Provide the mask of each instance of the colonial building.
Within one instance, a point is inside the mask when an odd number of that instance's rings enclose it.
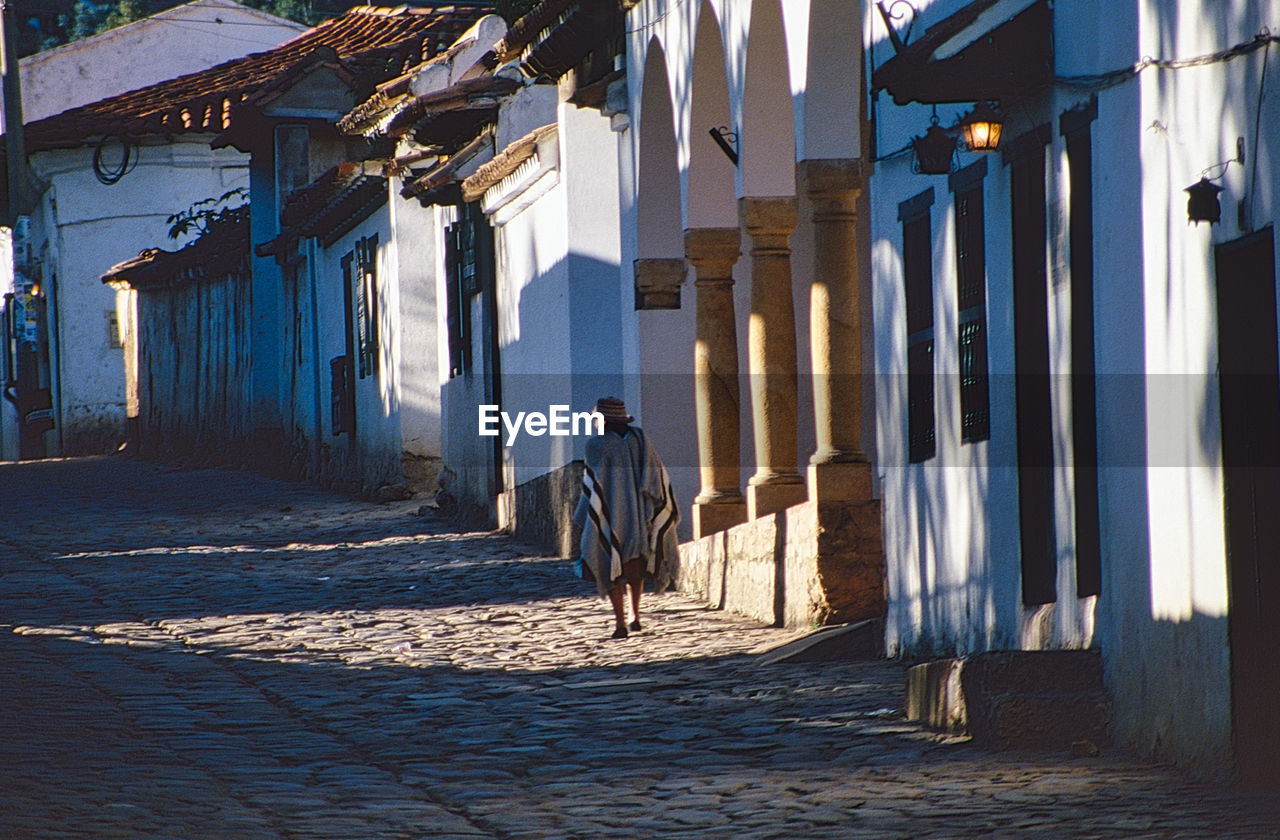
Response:
[[[578,464],[585,442],[580,435],[480,433],[480,413],[488,406],[516,417],[520,412],[589,411],[599,395],[624,392],[624,325],[632,316],[632,296],[619,287],[618,195],[619,123],[608,115],[607,91],[621,76],[612,65],[622,18],[616,10],[558,19],[558,12],[544,6],[508,29],[496,15],[482,20],[448,52],[387,83],[341,122],[341,128],[376,144],[390,139],[396,146],[381,170],[398,186],[395,239],[401,265],[418,264],[434,268],[434,285],[414,281],[420,292],[434,292],[434,310],[420,306],[400,324],[401,334],[435,335],[440,406],[443,502],[568,554],[573,548],[569,517],[579,486]],[[601,72],[556,84],[594,45],[614,45]],[[561,45],[552,60],[542,46],[548,39]]]
[[[868,18],[875,171],[870,225],[876,344],[878,463],[883,489],[888,580],[888,649],[912,657],[963,655],[992,650],[1100,650],[1115,740],[1210,774],[1238,771],[1246,784],[1275,784],[1280,732],[1275,715],[1280,570],[1274,525],[1280,511],[1275,248],[1279,101],[1267,86],[1280,5],[1272,1],[1095,3],[1091,0],[942,0],[920,5],[919,20],[875,13]],[[997,152],[980,136],[963,141],[965,128],[994,117],[1002,121]]]
[[[641,313],[637,334],[638,398],[656,440],[688,440],[681,462],[699,468],[692,512],[694,542],[684,549],[680,585],[728,608],[791,625],[877,617],[884,611],[884,564],[880,541],[880,512],[873,490],[870,381],[861,377],[863,355],[870,359],[869,283],[864,265],[867,164],[862,91],[862,13],[845,2],[629,2],[627,57],[632,153],[623,187],[624,265],[632,265],[639,288],[667,285],[679,310]],[[691,289],[681,288],[687,263]]]
[[[249,243],[278,245],[245,257],[248,306],[208,312],[206,331],[177,336],[183,346],[208,340],[210,336],[235,336],[226,353],[198,371],[208,379],[193,389],[175,388],[184,368],[158,347],[142,352],[158,367],[135,383],[139,423],[164,422],[138,431],[174,454],[198,450],[203,456],[251,462],[258,466],[367,492],[402,481],[404,453],[427,458],[436,455],[438,428],[429,399],[419,414],[402,413],[398,347],[384,326],[399,298],[383,291],[383,278],[395,271],[386,261],[387,231],[354,229],[387,200],[381,178],[341,164],[365,157],[361,142],[339,135],[334,123],[380,83],[446,48],[483,13],[479,7],[451,5],[437,9],[354,9],[275,49],[96,104],[55,119],[100,133],[130,125],[133,136],[177,135],[209,153],[248,156]],[[178,288],[188,278],[183,257],[148,261],[144,296],[152,305],[137,310],[137,318],[197,303]],[[226,422],[213,418],[196,394],[228,394]],[[283,228],[293,229],[304,220],[307,243],[319,238],[319,252],[298,252],[299,232],[280,238]],[[143,268],[133,260],[108,273],[107,281],[128,283]],[[182,269],[171,285],[153,281],[166,265]],[[192,396],[178,405],[154,405],[169,393]],[[182,358],[197,359],[200,351],[188,346]],[[207,278],[222,283],[225,272]],[[130,369],[149,371],[133,361]]]
[[[213,152],[196,125],[146,137],[130,121],[140,113],[123,111],[112,129],[89,114],[108,114],[113,106],[94,112],[92,104],[181,74],[201,71],[296,36],[305,27],[225,0],[200,0],[108,32],[23,59],[20,65],[28,150],[38,198],[30,223],[28,277],[15,289],[8,259],[0,287],[31,303],[21,320],[31,325],[17,334],[5,331],[6,382],[13,400],[0,405],[0,459],[112,452],[125,440],[126,394],[121,350],[127,318],[125,298],[102,286],[97,277],[112,264],[166,238],[168,215],[247,183],[247,158],[232,151]],[[6,324],[17,321],[17,306],[10,304]]]

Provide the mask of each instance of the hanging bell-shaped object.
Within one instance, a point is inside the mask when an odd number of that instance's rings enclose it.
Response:
[[[926,132],[923,136],[915,138],[912,143],[915,153],[915,171],[921,174],[949,174],[952,170],[956,144],[955,138],[935,123]]]
[[[1223,189],[1203,176],[1199,181],[1184,190],[1189,195],[1188,204],[1188,210],[1189,222],[1194,222],[1198,225],[1202,221],[1206,221],[1212,224],[1220,221],[1221,210],[1218,195]]]

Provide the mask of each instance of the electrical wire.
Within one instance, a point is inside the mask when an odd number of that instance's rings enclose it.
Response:
[[[1269,36],[1264,54],[1255,115],[1255,125],[1254,140],[1251,167],[1251,182],[1249,190],[1249,225],[1253,223],[1254,200],[1256,193],[1256,187],[1257,165],[1259,156],[1259,138],[1262,109],[1269,59],[1269,49],[1272,40]],[[1264,30],[1265,34],[1270,35],[1269,30]]]
[[[1067,76],[1056,76],[1054,80],[1056,84],[1093,90],[1100,90],[1124,83],[1150,68],[1169,70],[1178,70],[1228,61],[1269,47],[1272,42],[1278,40],[1267,28],[1251,39],[1223,50],[1187,59],[1156,59],[1148,56],[1133,65],[1104,73]]]
[[[125,136],[105,135],[98,142],[95,148],[92,161],[92,167],[96,178],[104,185],[113,185],[117,183],[137,165],[137,154],[134,146]],[[109,169],[105,167],[102,162],[103,152],[109,141],[114,138],[119,140],[122,150],[119,165]]]
[[[666,10],[658,17],[633,29],[626,29],[623,34],[633,34],[644,31],[653,27],[669,16],[683,5],[684,0],[671,0]]]

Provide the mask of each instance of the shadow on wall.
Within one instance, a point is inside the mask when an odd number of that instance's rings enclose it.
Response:
[[[499,231],[496,305],[499,334],[496,363],[500,409],[517,428],[509,428],[500,420],[490,427],[498,432],[497,436],[480,435],[480,406],[488,404],[485,367],[477,356],[471,370],[450,380],[443,386],[445,453],[449,492],[462,503],[488,508],[504,489],[510,495],[501,502],[500,520],[549,551],[564,552],[570,549],[571,520],[581,476],[573,465],[585,455],[585,423],[563,435],[519,421],[519,414],[549,416],[558,405],[566,412],[591,412],[598,397],[624,394],[620,268],[617,264],[574,253],[544,265],[534,233],[514,220]],[[471,329],[478,330],[489,313],[473,305]],[[494,484],[495,456],[501,458],[502,486]]]

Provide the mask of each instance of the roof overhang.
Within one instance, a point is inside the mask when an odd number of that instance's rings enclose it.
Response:
[[[1053,12],[1050,0],[978,0],[928,29],[918,40],[907,46],[872,73],[872,91],[887,90],[898,105],[914,102],[929,104],[986,101],[1007,101],[1021,98],[1052,83],[1054,73]]]
[[[137,256],[114,265],[100,277],[106,285],[125,286],[137,290],[155,289],[179,283],[226,279],[245,279],[248,275],[249,227],[246,221],[220,227],[177,250],[145,249]]]
[[[493,129],[485,129],[469,143],[452,156],[440,158],[430,170],[407,181],[400,194],[405,198],[417,198],[422,205],[458,203],[462,196],[461,184],[470,175],[493,158],[494,152],[493,144],[494,134]]]

